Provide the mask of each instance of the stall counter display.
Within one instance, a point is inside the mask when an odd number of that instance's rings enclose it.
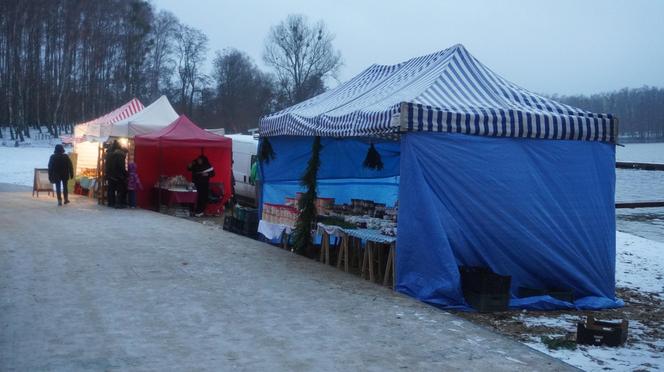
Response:
[[[316,199],[315,204],[320,221],[329,220],[333,226],[334,221],[344,221],[344,227],[351,225],[361,229],[377,230],[385,236],[395,237],[397,233],[398,202],[392,207],[388,207],[384,204],[375,202],[371,200],[352,199],[350,204],[335,204],[335,198],[320,197]],[[266,222],[294,227],[299,214],[298,205],[302,193],[296,193],[295,197],[286,197],[284,204],[263,203],[262,220]]]
[[[168,189],[193,190],[195,189],[194,184],[190,182],[182,175],[177,175],[172,177],[161,176],[159,181],[155,184],[155,188]]]

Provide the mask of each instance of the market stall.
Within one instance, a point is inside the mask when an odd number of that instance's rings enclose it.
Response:
[[[505,293],[511,307],[538,309],[571,308],[597,309],[619,306],[623,303],[615,297],[615,263],[614,166],[617,120],[610,115],[591,113],[550,100],[508,82],[477,61],[462,45],[390,66],[374,65],[335,89],[261,119],[262,217],[268,222],[294,227],[292,220],[301,221],[305,208],[283,212],[296,192],[308,192],[313,164],[315,197],[335,199],[329,209],[315,214],[338,218],[362,228],[396,233],[396,248],[392,255],[396,271],[396,290],[444,308],[466,308],[468,304],[461,282],[461,267],[479,267],[508,278]],[[521,288],[566,289],[573,295],[574,301],[562,301],[549,295],[518,297]],[[385,213],[377,219],[375,205],[397,212],[398,229],[370,219],[385,221]],[[279,205],[278,220],[270,219],[275,205]],[[357,210],[352,199],[365,201]],[[367,205],[374,205],[373,211],[361,209]]]
[[[216,185],[224,192],[222,198],[216,203],[209,205],[207,213],[212,214],[219,213],[223,205],[231,196],[229,191],[231,179],[232,145],[230,139],[206,131],[198,127],[185,116],[181,116],[167,127],[155,132],[135,137],[135,161],[140,179],[145,188],[137,194],[138,205],[143,208],[157,208],[163,203],[168,204],[179,203],[188,204],[195,203],[194,193],[196,192],[191,183],[191,175],[186,166],[194,159],[202,154],[208,158],[215,170],[215,176],[211,178],[210,183]]]
[[[99,152],[99,148],[108,137],[112,128],[113,124],[129,117],[143,110],[144,106],[138,99],[135,98],[114,110],[97,118],[74,126],[74,151],[77,155],[77,163],[75,173],[78,176],[84,176],[90,178],[96,177]]]

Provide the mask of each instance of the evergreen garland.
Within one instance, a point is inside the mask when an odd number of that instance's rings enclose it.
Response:
[[[363,164],[364,167],[375,170],[382,170],[384,166],[380,155],[375,148],[373,142],[371,144],[364,161]]]
[[[266,137],[260,139],[260,147],[258,152],[259,160],[262,162],[269,163],[269,161],[274,159],[275,158],[275,154],[270,142],[268,138]]]
[[[300,211],[295,227],[293,235],[294,239],[294,248],[297,253],[304,255],[306,252],[306,248],[312,244],[312,239],[311,232],[312,226],[316,219],[317,213],[315,203],[317,196],[317,175],[320,164],[321,138],[317,135],[313,141],[311,158],[308,162],[307,168],[300,181],[301,185],[307,189],[301,197],[298,204]]]

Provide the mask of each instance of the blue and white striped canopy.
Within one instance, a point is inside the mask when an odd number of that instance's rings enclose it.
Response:
[[[451,132],[487,136],[602,141],[616,142],[618,120],[609,114],[593,113],[559,103],[524,89],[500,77],[474,58],[462,45],[458,44],[448,49],[391,66],[373,65],[347,82],[322,94],[273,114],[263,117],[260,122],[260,136],[277,136],[281,135],[345,137],[358,136],[387,136],[410,131]]]

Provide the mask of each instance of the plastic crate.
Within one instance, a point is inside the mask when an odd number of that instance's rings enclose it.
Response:
[[[485,294],[468,291],[470,292],[464,292],[464,298],[469,305],[479,312],[492,312],[507,311],[510,297],[509,293],[501,294]]]
[[[462,292],[467,303],[479,312],[486,312],[505,311],[508,309],[510,294],[511,276],[505,276],[494,273],[489,268],[481,267],[461,266],[459,268],[461,279]]]
[[[489,268],[483,267],[461,266],[459,268],[461,279],[462,288],[463,292],[471,292],[483,294],[508,294],[510,289],[511,281],[511,276],[505,276],[494,273]]]
[[[232,216],[226,216],[224,217],[223,230],[230,231],[232,230],[233,218]]]
[[[628,321],[624,319],[620,322],[615,322],[597,321],[595,318],[588,316],[585,323],[583,322],[578,322],[577,327],[577,335],[576,340],[577,344],[581,344],[594,345],[619,346],[625,343],[628,335]]]

